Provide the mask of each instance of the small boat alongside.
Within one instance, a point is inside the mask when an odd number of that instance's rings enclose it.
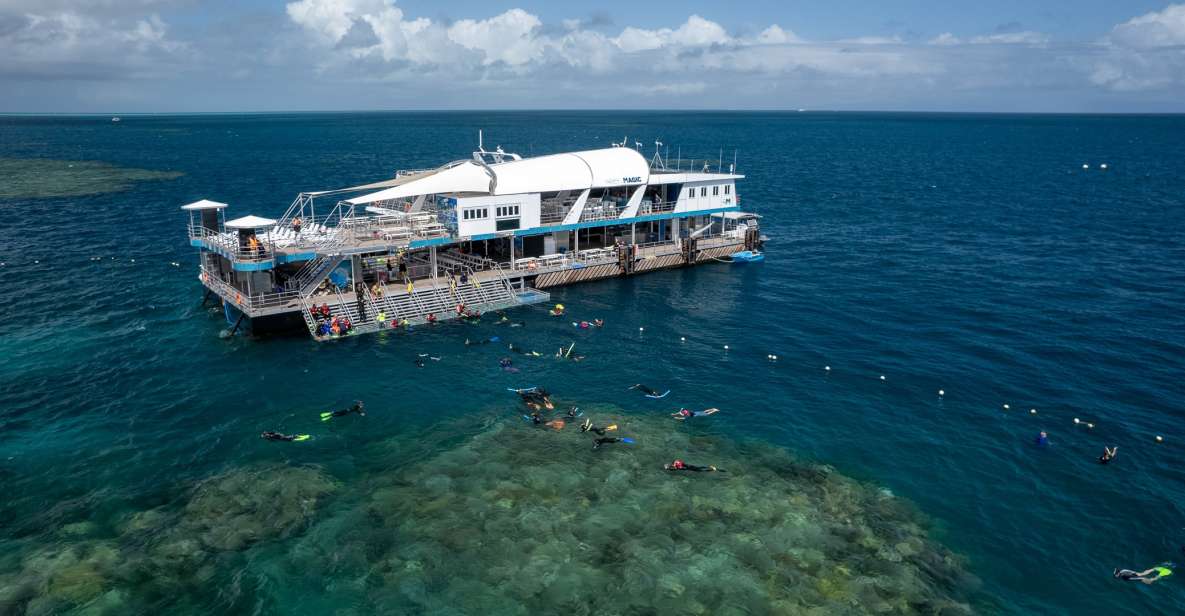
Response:
[[[760,262],[764,260],[764,256],[762,252],[751,250],[743,250],[729,255],[734,262],[744,263],[751,262]]]

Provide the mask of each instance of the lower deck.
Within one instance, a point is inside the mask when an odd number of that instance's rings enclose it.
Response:
[[[714,236],[630,245],[614,238],[615,244],[499,261],[502,246],[476,245],[445,250],[434,247],[395,254],[386,253],[318,256],[321,263],[306,264],[305,269],[316,268],[320,283],[286,291],[277,284],[271,293],[254,293],[250,291],[278,282],[273,279],[242,283],[245,276],[267,277],[267,271],[247,274],[221,271],[214,257],[204,257],[200,277],[209,295],[218,295],[228,306],[238,329],[239,321],[263,318],[300,316],[314,338],[321,340],[354,333],[363,333],[509,308],[549,300],[546,289],[582,282],[710,262],[727,261],[730,254],[761,244],[755,228],[747,233],[724,233]]]

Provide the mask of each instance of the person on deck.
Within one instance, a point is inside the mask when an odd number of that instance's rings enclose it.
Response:
[[[298,236],[300,234],[303,222],[300,216],[293,217],[293,219],[291,224],[294,234]]]

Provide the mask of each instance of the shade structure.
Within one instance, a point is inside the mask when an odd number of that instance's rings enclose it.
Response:
[[[223,209],[229,206],[228,204],[204,199],[181,206],[182,210],[190,211],[211,210]]]
[[[252,215],[247,216],[232,220],[225,223],[225,228],[236,229],[256,229],[268,227],[275,225],[277,221],[275,220]]]

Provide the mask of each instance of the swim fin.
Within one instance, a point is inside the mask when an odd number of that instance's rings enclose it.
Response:
[[[632,438],[626,437],[622,437],[621,441],[628,444],[634,444],[635,442]]]
[[[618,429],[618,426],[615,424],[613,424],[608,426],[604,429],[607,431],[614,431]]]
[[[660,395],[656,395],[648,394],[645,396],[652,399],[660,399],[666,397],[670,392],[670,390],[668,390]]]
[[[322,421],[328,421],[332,419],[333,417],[333,413],[331,412],[323,412],[319,414]]]
[[[311,436],[307,434],[303,434],[299,435],[296,435],[293,441],[303,441],[308,440],[312,437]]]

